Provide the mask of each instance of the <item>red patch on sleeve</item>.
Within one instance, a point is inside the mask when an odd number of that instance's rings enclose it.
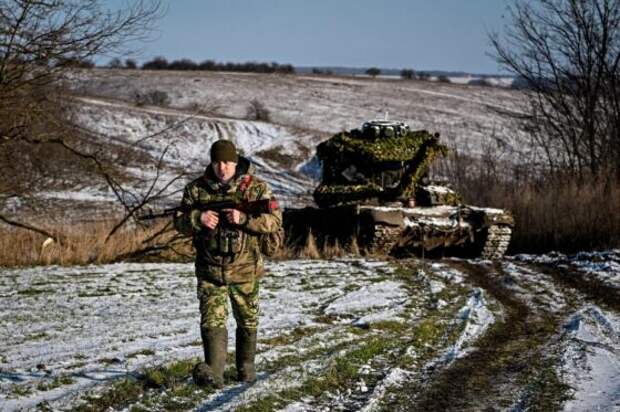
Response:
[[[269,205],[270,210],[272,211],[277,210],[279,209],[279,205],[277,201],[273,196],[270,200]]]

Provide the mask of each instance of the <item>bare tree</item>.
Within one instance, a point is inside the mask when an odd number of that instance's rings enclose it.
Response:
[[[620,2],[616,0],[541,0],[537,2],[514,0],[510,10],[511,21],[502,34],[492,33],[490,37],[495,57],[502,67],[511,72],[527,85],[526,93],[529,104],[529,115],[525,119],[536,145],[543,149],[551,170],[567,170],[583,178],[586,174],[599,175],[612,172],[620,176]]]
[[[143,39],[152,28],[153,23],[161,16],[162,8],[160,0],[135,0],[122,9],[114,11],[106,9],[104,0],[0,0],[0,159],[5,160],[0,168],[0,200],[13,196],[18,197],[40,188],[41,176],[48,178],[47,172],[54,167],[54,157],[50,155],[50,150],[78,158],[77,154],[84,151],[78,147],[86,140],[72,122],[72,104],[63,87],[63,81],[76,74],[75,67],[82,67],[94,57],[106,53],[122,54],[128,41]],[[1,216],[3,222],[26,228],[21,224]],[[103,176],[110,175],[112,169],[106,166]]]
[[[366,70],[365,73],[373,78],[374,78],[380,74],[381,74],[381,70],[380,69],[375,67],[371,67]]]
[[[103,53],[120,52],[128,41],[140,39],[147,35],[154,20],[160,16],[162,8],[158,0],[135,0],[124,9],[115,11],[106,10],[101,0],[0,0],[0,135],[3,142],[25,137],[32,139],[45,138],[41,134],[29,129],[40,123],[48,124],[50,115],[57,118],[48,107],[57,105],[59,80],[69,73],[69,69],[77,63],[87,61]]]
[[[415,78],[415,71],[412,69],[402,69],[400,72],[400,77],[403,79],[411,80]]]

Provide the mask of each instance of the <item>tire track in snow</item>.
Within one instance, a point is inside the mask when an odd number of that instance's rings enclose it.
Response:
[[[593,276],[589,276],[583,272],[565,265],[549,265],[540,263],[528,262],[521,263],[531,269],[551,277],[555,283],[578,291],[587,300],[604,306],[609,308],[617,313],[620,313],[620,289],[617,288]]]
[[[561,363],[557,368],[564,382],[571,387],[571,398],[564,405],[563,411],[597,410],[617,410],[620,406],[620,298],[617,288],[597,277],[565,264],[545,263],[526,261],[515,265],[525,271],[536,271],[564,290],[564,296],[577,295],[572,306],[572,312],[565,317],[563,326],[564,332],[560,343]]]
[[[546,345],[559,327],[560,320],[544,307],[530,305],[517,298],[514,292],[502,284],[503,270],[499,262],[492,266],[484,262],[473,262],[452,260],[448,263],[458,271],[463,272],[470,283],[485,290],[503,306],[506,315],[504,319],[495,323],[484,336],[474,343],[477,347],[464,357],[455,361],[450,367],[432,375],[429,383],[421,388],[419,393],[413,394],[414,402],[406,405],[394,405],[396,410],[473,410],[494,409],[502,406],[507,407],[515,401],[513,397],[521,391],[529,378],[536,375],[536,367],[546,365]],[[555,403],[553,397],[546,402]]]
[[[408,280],[410,293],[418,296],[415,309],[404,322],[406,326],[402,332],[395,335],[384,333],[383,340],[394,341],[391,349],[372,358],[367,364],[360,367],[358,380],[343,391],[336,392],[333,397],[318,403],[292,405],[291,411],[338,410],[354,410],[371,411],[384,409],[389,410],[394,406],[393,399],[398,398],[404,388],[419,387],[422,382],[431,376],[433,372],[447,367],[457,359],[466,355],[470,349],[470,345],[486,331],[495,320],[484,290],[463,285],[463,278],[444,265],[434,263],[429,267],[421,266],[419,261],[413,260],[402,265],[406,267],[409,263],[417,273],[414,280]],[[409,400],[407,398],[402,408],[407,409]]]

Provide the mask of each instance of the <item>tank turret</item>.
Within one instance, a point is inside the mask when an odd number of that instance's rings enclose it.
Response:
[[[429,165],[436,157],[447,153],[447,147],[439,142],[439,134],[431,134],[425,130],[413,131],[404,122],[376,121],[365,122],[361,128],[337,134],[317,147],[317,155],[322,165],[322,174],[321,181],[314,193],[314,199],[320,207],[329,207],[338,205],[367,203],[382,204],[393,202],[409,203],[415,197],[416,189],[423,177],[427,174]]]

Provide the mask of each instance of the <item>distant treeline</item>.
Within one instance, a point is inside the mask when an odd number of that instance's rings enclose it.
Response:
[[[190,59],[184,59],[174,60],[169,62],[166,58],[159,56],[139,66],[143,70],[181,70],[188,71],[197,70],[220,71],[246,72],[265,73],[275,73],[290,74],[295,73],[295,68],[290,64],[279,64],[275,62],[268,63],[262,62],[253,62],[237,63],[227,62],[225,63],[212,60],[208,60],[198,63]],[[127,59],[124,64],[120,59],[114,59],[107,65],[109,68],[126,69],[137,69],[138,67],[135,61],[131,59]]]

